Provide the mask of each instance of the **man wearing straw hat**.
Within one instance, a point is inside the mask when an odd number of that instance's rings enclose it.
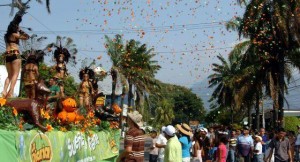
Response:
[[[190,149],[192,145],[191,138],[192,134],[193,136],[192,129],[186,124],[184,123],[180,125],[178,124],[177,123],[176,127],[178,130],[180,134],[180,136],[179,140],[181,144],[182,148],[182,161],[185,162],[190,162]]]
[[[135,111],[131,113],[128,113],[127,122],[129,129],[126,134],[125,136],[124,147],[124,152],[120,154],[120,155],[117,160],[117,162],[121,161],[128,162],[143,162],[144,160],[144,146],[145,142],[144,131],[140,129],[143,125],[142,116],[138,111]]]

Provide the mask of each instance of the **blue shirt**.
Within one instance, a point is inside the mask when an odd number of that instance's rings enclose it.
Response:
[[[250,152],[252,146],[253,148],[254,144],[253,139],[251,135],[246,136],[242,135],[240,135],[239,137],[238,135],[237,142],[237,146],[239,154],[241,154],[243,156],[248,156]]]
[[[183,135],[183,136],[179,138],[179,140],[182,146],[182,158],[185,158],[190,157],[190,149],[192,144],[190,139],[189,141],[188,138],[188,137]]]

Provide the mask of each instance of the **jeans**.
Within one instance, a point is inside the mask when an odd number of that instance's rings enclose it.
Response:
[[[275,157],[275,162],[289,162],[289,160],[282,161],[276,158]]]
[[[149,162],[157,162],[158,158],[158,155],[149,154]]]
[[[255,154],[253,158],[253,162],[263,162],[263,154]]]
[[[228,162],[235,162],[236,160],[235,155],[236,157],[235,152],[235,150],[233,149],[229,149],[228,154],[228,159],[227,157]]]
[[[295,161],[299,161],[300,160],[299,157],[300,145],[296,145],[295,148]]]

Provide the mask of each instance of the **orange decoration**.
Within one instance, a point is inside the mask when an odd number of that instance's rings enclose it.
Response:
[[[63,102],[62,100],[63,109],[67,111],[68,112],[73,112],[77,109],[77,105],[76,101],[72,98],[69,98],[65,99]]]
[[[112,106],[113,109],[116,114],[123,112],[122,111],[122,110],[119,106],[118,104],[114,103]]]

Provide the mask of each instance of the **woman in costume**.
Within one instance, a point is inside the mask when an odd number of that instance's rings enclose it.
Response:
[[[62,48],[61,45],[59,48],[58,46],[54,53],[54,57],[56,61],[56,64],[55,69],[57,73],[56,73],[55,77],[59,79],[63,79],[67,74],[66,63],[68,63],[69,59],[71,56],[69,52],[66,48]]]
[[[79,89],[79,95],[80,107],[84,107],[83,106],[87,109],[89,109],[92,97],[94,93],[93,85],[91,81],[89,80],[94,78],[94,72],[93,70],[88,68],[89,67],[85,67],[85,68],[81,70],[79,76],[81,81]]]
[[[22,20],[22,16],[23,16],[25,12],[24,10],[20,10],[15,16],[13,20],[14,21],[11,21],[8,27],[6,34],[4,35],[4,39],[6,46],[6,51],[4,54],[7,72],[8,75],[5,81],[4,88],[2,93],[2,97],[7,98],[12,97],[14,92],[14,88],[20,71],[21,65],[21,57],[19,49],[19,40],[25,40],[29,39],[29,35],[24,32],[20,29],[19,25]],[[7,88],[10,87],[9,89]]]
[[[36,96],[35,92],[36,90],[36,84],[38,81],[39,74],[38,69],[39,62],[43,61],[44,55],[45,53],[41,50],[36,50],[38,51],[34,51],[34,55],[33,53],[28,56],[26,62],[25,66],[24,66],[22,71],[23,75],[23,79],[24,87],[26,92],[26,96],[29,98],[35,98]]]

